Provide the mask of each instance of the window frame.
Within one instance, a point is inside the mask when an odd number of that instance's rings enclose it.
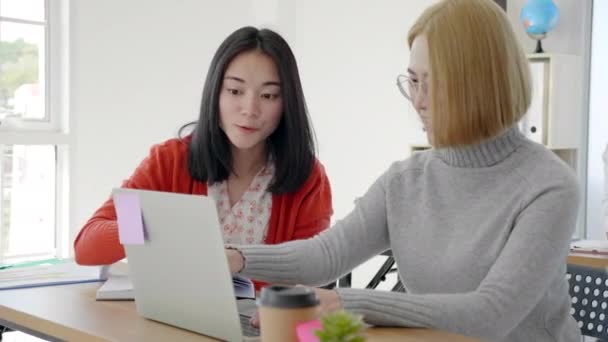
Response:
[[[11,118],[0,123],[0,144],[7,145],[55,145],[55,235],[55,250],[50,254],[46,252],[12,256],[3,258],[3,262],[9,263],[29,259],[39,259],[51,257],[62,258],[68,257],[70,248],[69,237],[69,148],[70,144],[69,125],[69,26],[69,0],[43,0],[45,11],[44,27],[45,31],[45,62],[44,71],[45,93],[45,119],[33,119]],[[0,17],[0,21],[37,25],[41,25],[40,21]]]

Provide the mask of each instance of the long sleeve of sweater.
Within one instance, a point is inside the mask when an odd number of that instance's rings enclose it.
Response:
[[[246,266],[242,273],[247,276],[253,276],[279,283],[294,284],[321,285],[326,284],[349,272],[356,266],[373,256],[389,248],[386,211],[384,206],[385,196],[381,178],[370,189],[367,194],[357,201],[356,209],[333,227],[318,235],[309,239],[293,241],[277,245],[260,246],[242,245],[237,247],[246,257]]]
[[[390,247],[398,264],[400,277],[408,289],[407,293],[357,289],[338,289],[344,308],[362,314],[369,324],[379,325],[435,328],[497,341],[508,340],[565,341],[578,334],[572,327],[566,281],[564,275],[569,242],[575,226],[579,201],[578,184],[572,172],[536,146],[526,145],[505,162],[524,166],[517,168],[504,166],[468,171],[467,177],[460,175],[435,161],[412,168],[413,162],[406,162],[407,167],[393,167],[375,183],[358,202],[354,211],[326,232],[310,239],[273,246],[238,246],[245,259],[243,274],[270,282],[294,284],[319,285],[336,279],[367,259]],[[498,182],[495,177],[499,171],[506,177]],[[436,186],[446,191],[431,191]]]
[[[522,212],[505,247],[487,275],[475,290],[465,293],[408,294],[392,292],[357,289],[338,289],[345,309],[362,314],[368,323],[378,325],[420,327],[430,327],[493,339],[506,337],[538,303],[554,279],[544,275],[556,273],[564,262],[568,252],[563,247],[570,239],[573,230],[578,204],[577,187],[572,183],[552,188],[541,194]],[[320,285],[336,279],[362,262],[388,248],[388,236],[384,206],[382,179],[373,186],[351,214],[328,231],[314,238],[272,246],[239,246],[246,259],[245,275],[259,278],[265,281],[295,284]]]

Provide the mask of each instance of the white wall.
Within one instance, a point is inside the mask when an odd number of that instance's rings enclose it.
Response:
[[[340,219],[353,208],[353,200],[364,193],[372,183],[394,161],[406,158],[409,154],[409,145],[415,142],[426,142],[421,126],[410,103],[400,94],[396,86],[396,76],[406,71],[409,58],[406,38],[407,30],[424,7],[433,1],[419,1],[413,2],[393,1],[384,6],[370,6],[367,1],[336,0],[332,1],[311,0],[297,2],[296,36],[294,48],[298,58],[308,105],[316,130],[321,157],[328,171],[334,194],[335,219]]]
[[[238,0],[211,1],[189,0],[169,1],[131,0],[127,1],[117,0],[91,1],[70,1],[70,96],[70,139],[70,227],[72,239],[91,213],[109,196],[111,189],[121,183],[148,152],[151,145],[176,135],[177,129],[184,123],[196,119],[205,75],[213,54],[225,36],[239,27],[252,21],[250,2]]]
[[[604,239],[606,236],[603,230],[602,211],[601,202],[603,194],[604,182],[608,182],[603,176],[603,164],[601,156],[608,142],[608,107],[605,97],[608,92],[608,66],[606,62],[608,58],[608,22],[604,19],[608,18],[608,1],[602,0],[595,0],[593,14],[593,27],[591,73],[589,127],[587,183],[587,237],[594,239]]]
[[[308,105],[318,138],[320,157],[325,166],[332,184],[334,209],[334,221],[342,218],[352,210],[354,199],[364,194],[368,188],[389,166],[391,162],[404,159],[409,155],[409,145],[413,143],[426,143],[422,128],[410,104],[399,92],[396,86],[396,76],[406,71],[409,59],[406,36],[409,28],[421,11],[433,1],[386,1],[383,6],[370,6],[368,1],[358,0],[309,0],[296,2],[295,39],[294,50],[298,59]],[[375,258],[353,272],[353,286],[364,286],[378,268],[384,258]]]

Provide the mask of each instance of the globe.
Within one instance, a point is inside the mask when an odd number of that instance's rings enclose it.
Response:
[[[557,24],[559,17],[559,10],[552,0],[528,0],[522,8],[520,15],[520,20],[524,26],[526,33],[533,39],[537,40],[537,43],[535,52],[540,53],[544,52],[541,43],[542,39],[546,38],[548,32],[552,30]]]

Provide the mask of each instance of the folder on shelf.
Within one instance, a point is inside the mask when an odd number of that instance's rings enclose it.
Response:
[[[546,110],[547,106],[546,91],[547,93],[546,84],[546,69],[547,67],[546,62],[530,62],[530,68],[532,79],[532,96],[530,106],[528,111],[520,121],[520,126],[521,130],[525,136],[534,141],[543,144],[545,143],[546,129]]]

